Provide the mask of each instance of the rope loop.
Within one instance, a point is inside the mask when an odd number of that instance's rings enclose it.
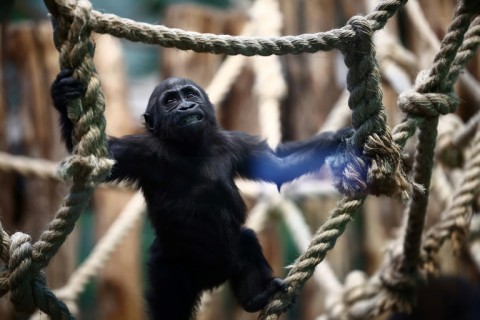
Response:
[[[444,93],[422,93],[412,90],[400,94],[397,102],[400,109],[407,114],[414,116],[428,118],[437,117],[440,115],[445,115],[449,113],[454,112],[458,104],[458,98],[454,92]]]
[[[373,32],[371,24],[369,20],[365,16],[357,15],[350,18],[347,23],[347,26],[350,26],[355,34],[355,37],[352,38],[353,41],[346,41],[340,48],[344,53],[348,52],[361,53],[367,53],[373,49],[373,41],[372,43]]]
[[[393,310],[403,312],[411,312],[411,308],[415,301],[419,285],[426,282],[426,274],[417,265],[411,270],[404,270],[402,269],[404,265],[403,260],[405,258],[403,254],[398,254],[390,257],[390,261],[380,273],[380,280],[384,289],[385,289],[391,304]]]
[[[114,163],[114,160],[105,158],[101,158],[91,155],[86,156],[72,155],[62,161],[58,170],[58,174],[64,179],[72,177],[77,181],[82,181],[86,184],[90,184],[95,185],[103,181],[107,178]]]
[[[17,232],[11,236],[10,251],[10,260],[8,266],[10,274],[9,281],[9,286],[11,294],[10,299],[18,311],[23,311],[30,312],[34,311],[37,305],[35,301],[33,290],[33,284],[35,276],[35,270],[32,257],[32,251],[31,238],[29,235],[19,232]]]

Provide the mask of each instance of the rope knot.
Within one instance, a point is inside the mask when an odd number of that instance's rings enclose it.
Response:
[[[348,41],[346,42],[344,47],[342,47],[342,51],[353,51],[359,53],[369,52],[372,50],[373,42],[372,44],[373,31],[370,23],[368,19],[363,16],[358,15],[351,17],[347,23],[351,27],[355,34],[355,36],[353,39],[353,43]]]
[[[34,295],[34,291],[36,271],[32,259],[32,253],[31,236],[18,232],[11,236],[10,249],[10,259],[8,265],[10,275],[8,280],[11,294],[10,299],[18,311],[24,311],[29,312],[34,311],[37,306]]]
[[[83,181],[89,184],[96,184],[102,182],[107,178],[115,161],[107,158],[100,158],[93,155],[84,156],[78,155],[72,155],[62,161],[58,170],[58,174],[64,179],[71,177],[78,181]]]
[[[406,113],[414,116],[427,118],[436,117],[440,115],[445,115],[454,111],[458,103],[458,99],[454,92],[444,93],[422,93],[412,90],[400,94],[398,100],[398,104],[401,110]]]
[[[411,183],[407,178],[403,168],[403,160],[400,149],[397,145],[393,143],[390,132],[388,130],[382,135],[374,133],[368,136],[363,149],[359,146],[355,146],[350,139],[347,143],[345,151],[329,158],[327,162],[333,174],[333,185],[343,194],[355,196],[364,196],[369,194],[390,196],[399,194],[406,198],[411,188]]]
[[[410,312],[413,304],[416,298],[418,286],[426,281],[425,273],[422,272],[420,268],[416,267],[411,270],[402,270],[402,260],[405,259],[404,254],[398,254],[390,257],[390,261],[382,271],[380,277],[381,282],[390,297],[391,302],[394,310],[404,312]]]

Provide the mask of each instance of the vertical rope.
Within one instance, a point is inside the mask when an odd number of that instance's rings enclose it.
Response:
[[[46,286],[45,276],[40,270],[45,267],[56,253],[74,227],[76,221],[81,213],[89,203],[95,185],[104,179],[111,167],[112,161],[107,159],[107,152],[105,130],[105,121],[103,117],[104,100],[101,94],[98,77],[94,76],[93,53],[93,45],[89,40],[90,33],[89,22],[91,4],[85,0],[79,0],[73,10],[73,18],[69,22],[61,15],[57,22],[59,27],[54,34],[56,47],[60,50],[60,66],[75,69],[75,76],[83,82],[87,89],[83,98],[73,101],[68,107],[68,115],[74,126],[73,137],[74,145],[74,154],[65,160],[60,170],[63,176],[73,178],[73,184],[64,204],[58,211],[54,219],[36,243],[32,245],[30,237],[20,232],[15,233],[10,239],[2,232],[2,259],[8,263],[8,272],[2,272],[1,291],[2,295],[6,293],[7,289],[11,292],[10,299],[19,311],[31,312],[37,307],[54,319],[73,319],[66,305],[55,296]],[[9,255],[5,250],[5,245],[9,245]],[[63,14],[61,9],[54,14]]]
[[[93,64],[93,44],[90,40],[90,30],[87,26],[91,3],[82,0],[77,3],[74,13],[74,19],[69,27],[63,19],[59,21],[60,30],[69,29],[68,39],[56,39],[64,44],[60,47],[60,63],[62,68],[69,68],[75,70],[74,74],[87,88],[83,98],[71,102],[68,107],[68,115],[74,126],[73,136],[74,146],[73,155],[66,159],[60,169],[60,173],[66,177],[72,177],[73,183],[70,192],[61,208],[57,212],[55,218],[50,224],[47,230],[41,235],[40,240],[33,245],[33,257],[39,269],[45,267],[58,250],[74,227],[78,218],[89,203],[95,184],[103,180],[108,174],[113,161],[107,160],[107,147],[105,131],[105,121],[103,114],[105,104],[103,95],[100,89],[100,83]]]
[[[380,77],[373,42],[373,32],[367,19],[360,16],[356,16],[350,19],[349,23],[357,35],[356,39],[341,49],[345,56],[345,63],[349,70],[347,76],[347,88],[350,93],[348,104],[352,112],[352,125],[355,130],[354,136],[348,141],[346,152],[342,155],[336,155],[330,159],[328,163],[334,174],[334,185],[341,193],[349,195],[382,194],[391,196],[405,193],[409,189],[410,185],[403,170],[403,166],[400,148],[392,143],[392,137],[386,125],[386,116],[382,100],[382,94],[380,86]]]
[[[475,197],[480,191],[480,131],[477,129],[472,145],[471,154],[466,164],[465,171],[459,188],[455,193],[449,207],[445,210],[446,214],[441,221],[426,233],[422,248],[426,254],[424,265],[428,271],[435,271],[435,256],[446,239],[452,236],[455,239],[464,235],[471,217],[472,210],[471,205]]]
[[[417,189],[413,191],[412,199],[409,203],[407,212],[408,216],[407,228],[404,239],[404,257],[401,263],[400,270],[404,273],[410,273],[415,272],[419,262],[420,245],[428,199],[428,192],[433,165],[434,151],[437,133],[438,115],[421,123],[419,127],[419,137],[416,149],[415,161],[413,178],[414,182],[423,186],[425,190],[423,192]],[[440,51],[435,58],[434,63],[426,79],[417,86],[417,92],[421,93],[438,92],[449,92],[451,89],[451,83],[445,83],[451,65],[454,60],[463,40],[464,35],[468,29],[473,13],[469,11],[463,0],[457,6],[454,19],[449,27],[446,35],[442,42]]]

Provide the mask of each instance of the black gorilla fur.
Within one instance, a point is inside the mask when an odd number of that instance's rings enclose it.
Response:
[[[150,290],[147,297],[151,319],[189,319],[195,312],[195,308],[203,291],[216,287],[228,280],[238,301],[246,311],[253,312],[262,309],[277,291],[286,290],[285,281],[273,277],[271,269],[263,254],[255,233],[242,225],[245,221],[245,205],[234,182],[235,177],[274,182],[279,186],[300,176],[318,170],[325,162],[326,157],[333,155],[345,143],[345,139],[353,133],[350,129],[322,133],[308,140],[282,144],[275,151],[257,137],[243,133],[223,130],[217,123],[212,105],[203,89],[189,79],[171,78],[160,83],[153,91],[144,114],[146,133],[109,139],[108,145],[110,157],[116,160],[109,180],[135,181],[142,190],[146,200],[150,220],[155,231],[156,238],[152,246],[149,267]],[[56,108],[60,113],[62,135],[68,149],[72,150],[72,124],[67,115],[66,105],[69,100],[80,96],[84,90],[81,84],[73,78],[71,70],[62,70],[52,86],[52,97]]]

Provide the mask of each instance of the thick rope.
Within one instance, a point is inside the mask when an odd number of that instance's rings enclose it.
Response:
[[[463,70],[468,62],[467,56],[473,57],[480,43],[480,37],[478,27],[480,23],[480,19],[478,16],[472,23],[470,27],[474,30],[465,32],[464,40],[458,51],[456,56],[448,71],[448,76],[445,78],[448,79],[448,85],[452,85],[456,80],[455,76],[458,77],[458,70]],[[414,134],[416,129],[425,118],[415,116],[413,114],[408,116],[404,121],[395,127],[392,131],[393,135],[393,139],[399,146],[403,147],[408,139]],[[451,101],[448,96],[444,96],[444,100],[440,104],[442,105],[455,103],[455,101]],[[398,105],[405,105],[402,99],[408,100],[405,93],[399,97]],[[432,109],[440,108],[439,103],[432,103]],[[421,109],[425,110],[426,106]],[[461,51],[462,55],[458,55]]]
[[[462,4],[457,8],[457,13],[447,35],[442,43],[442,50],[437,56],[434,66],[424,81],[420,75],[416,91],[424,95],[413,94],[410,98],[400,97],[399,104],[410,112],[409,119],[415,119],[409,123],[413,127],[403,126],[396,127],[406,130],[396,132],[397,143],[403,146],[406,140],[398,139],[401,133],[409,137],[413,134],[415,124],[419,124],[422,130],[417,147],[416,163],[414,170],[414,183],[421,183],[428,189],[432,167],[433,151],[439,114],[443,114],[452,110],[456,103],[455,97],[451,94],[437,96],[429,95],[427,91],[449,92],[451,88],[441,83],[449,74],[449,65],[462,65],[466,62],[459,57],[454,59],[462,40],[462,36],[468,26],[472,13],[465,12],[465,8]],[[374,277],[364,284],[356,288],[345,289],[344,302],[349,306],[341,309],[350,310],[350,314],[360,318],[375,316],[387,310],[409,310],[415,287],[422,278],[419,268],[420,243],[424,219],[427,194],[422,193],[420,189],[416,189],[409,205],[409,219],[406,233],[404,239],[404,248],[403,253],[394,253],[383,269],[379,271],[380,277]],[[357,293],[350,301],[347,293],[354,289]],[[424,125],[426,117],[432,125]],[[452,85],[454,77],[452,79],[448,86]],[[437,73],[440,68],[445,71]]]
[[[74,18],[68,27],[64,20],[59,21],[60,31],[55,34],[61,39],[55,39],[57,44],[67,41],[67,44],[61,46],[60,64],[64,67],[68,67],[76,70],[75,75],[88,87],[83,100],[74,101],[69,107],[68,114],[74,125],[74,155],[65,161],[62,171],[65,176],[73,176],[73,183],[69,195],[48,228],[41,236],[39,241],[31,245],[29,237],[20,233],[15,233],[8,241],[2,231],[2,242],[10,244],[10,253],[9,257],[3,254],[4,261],[8,263],[8,272],[3,272],[1,278],[8,278],[8,289],[11,293],[11,301],[19,311],[31,312],[37,307],[54,319],[69,319],[73,318],[64,303],[58,300],[55,296],[45,285],[45,279],[40,270],[45,267],[58,250],[72,230],[80,214],[88,204],[95,185],[102,180],[109,172],[112,162],[106,159],[107,154],[106,150],[105,123],[103,117],[104,102],[99,90],[99,80],[93,76],[93,45],[89,42],[90,31],[88,27],[91,7],[90,3],[86,1],[79,1],[76,7],[72,7],[72,14]],[[2,288],[2,294],[6,293],[7,288]],[[4,279],[0,283],[5,284]]]
[[[293,201],[284,198],[279,201],[277,206],[282,216],[296,246],[301,253],[306,252],[308,248],[312,238],[311,232],[309,227],[307,224],[301,211]],[[342,286],[327,260],[325,260],[315,268],[313,277],[319,285],[322,290],[331,294],[335,294],[342,291]]]
[[[465,53],[455,55],[456,50],[461,42],[461,37],[470,19],[461,15],[473,15],[472,7],[466,9],[460,5],[457,16],[449,30],[450,34],[442,43],[442,52],[437,55],[436,64],[442,64],[446,71],[448,79],[446,87],[440,84],[446,79],[434,74],[438,68],[432,68],[429,79],[422,81],[421,75],[418,79],[421,84],[416,87],[424,91],[424,96],[417,96],[416,103],[421,102],[419,107],[411,109],[417,113],[408,115],[407,119],[394,129],[394,139],[396,143],[403,147],[406,141],[414,132],[416,126],[422,124],[426,120],[452,110],[457,100],[451,93],[439,97],[427,94],[424,90],[428,89],[447,93],[459,74],[456,70],[463,68],[467,61],[464,56],[473,56],[473,52],[466,52],[476,50],[477,46],[471,44],[478,41],[478,37],[472,32],[466,33],[471,41],[465,40],[458,52],[462,51],[464,44],[468,43]],[[351,317],[358,318],[370,318],[392,309],[408,310],[412,306],[407,296],[413,296],[412,290],[419,280],[420,275],[417,270],[418,262],[410,263],[400,252],[392,255],[383,269],[378,271],[376,276],[364,283],[345,289],[342,306],[332,318],[337,319],[343,319],[347,314]],[[470,205],[472,194],[478,193],[479,184],[478,161],[478,155],[471,159],[470,165],[476,168],[471,170],[461,190],[462,196],[452,202],[455,214],[445,222],[441,222],[428,233],[423,247],[425,251],[429,253],[425,267],[433,267],[433,254],[437,252],[442,243],[456,230],[463,231],[468,220],[468,211],[465,207]],[[405,236],[405,244],[410,245],[409,241],[415,241],[415,237],[422,233],[423,223],[423,217],[417,217],[417,221],[409,221],[410,235]],[[419,258],[419,251],[414,245],[409,247],[410,255],[416,262]],[[406,107],[408,99],[401,95],[399,104]],[[415,200],[418,195],[424,196],[419,189],[411,200]],[[456,58],[450,63],[453,67],[448,69],[448,60],[452,60],[450,54]],[[471,23],[471,28],[475,28],[479,21],[475,20]],[[433,151],[429,151],[426,157],[433,158]],[[422,167],[423,170],[431,172],[431,168]],[[457,72],[450,77],[450,72]],[[435,144],[434,138],[430,143]],[[425,102],[430,100],[438,102]],[[457,34],[452,37],[452,32]],[[477,154],[477,149],[472,153]]]
[[[290,53],[313,52],[335,48],[343,48],[353,41],[357,41],[358,30],[349,25],[343,28],[323,33],[302,35],[297,37],[246,38],[225,36],[202,35],[159,26],[155,27],[139,23],[128,24],[131,20],[124,19],[91,11],[90,4],[85,1],[80,1],[74,6],[57,0],[56,6],[52,11],[53,15],[61,14],[69,20],[60,18],[57,44],[65,40],[68,33],[69,43],[78,43],[73,47],[62,46],[61,55],[61,64],[76,70],[75,75],[87,85],[87,92],[81,104],[76,101],[69,108],[69,116],[76,125],[74,131],[75,155],[66,160],[62,170],[65,176],[73,175],[74,184],[64,207],[60,209],[48,230],[42,236],[40,241],[30,246],[28,237],[19,233],[14,235],[11,240],[2,232],[1,244],[11,247],[10,254],[6,255],[4,246],[0,252],[3,259],[8,259],[10,276],[8,288],[12,293],[12,300],[19,308],[30,309],[37,304],[45,312],[55,318],[70,318],[68,311],[45,287],[44,279],[38,271],[42,267],[46,266],[73,227],[81,211],[89,201],[94,185],[108,173],[111,162],[104,160],[106,153],[102,102],[92,108],[96,104],[95,97],[101,95],[98,91],[98,79],[92,76],[93,64],[91,60],[93,54],[92,45],[88,40],[90,28],[100,33],[106,30],[114,36],[116,31],[125,33],[125,37],[133,41],[146,41],[141,37],[146,36],[157,44],[202,52],[254,55],[285,54]],[[362,190],[361,197],[344,199],[333,213],[332,218],[319,230],[306,254],[301,257],[287,279],[290,287],[287,297],[300,288],[335,242],[336,238],[342,233],[351,214],[360,206],[364,199]],[[437,78],[444,79],[452,62],[449,56],[441,57],[441,52],[427,80],[416,90],[422,94],[438,89],[442,92],[448,89],[448,80],[442,88]],[[377,7],[376,11],[364,18],[370,25],[371,32],[382,28],[389,17],[407,1],[385,1]],[[375,152],[384,141],[384,132],[379,136],[374,130],[368,131],[367,138],[362,136],[362,131],[358,129],[353,141],[359,140],[367,144],[374,138],[373,147],[365,148],[364,152]],[[437,132],[425,125],[425,138],[421,141],[429,143]],[[273,301],[267,312],[280,312],[282,306]],[[427,187],[429,178],[418,174],[416,181],[427,181]],[[383,166],[379,166],[372,161],[371,170],[382,170]],[[445,51],[456,51],[459,47],[455,43]],[[419,151],[418,163],[424,163]],[[150,30],[153,36],[141,34]],[[395,155],[391,157],[395,162],[400,158]],[[95,119],[100,119],[99,123],[91,124]],[[29,291],[20,296],[19,291]],[[464,24],[459,22],[460,31]],[[478,4],[471,8],[478,10]],[[84,137],[93,138],[88,142]],[[421,120],[413,123],[423,124]],[[3,276],[0,284],[5,283]],[[141,31],[135,28],[144,27]],[[374,96],[371,100],[378,101]],[[250,47],[245,50],[245,44]],[[396,188],[401,191],[406,189]]]
[[[355,130],[354,135],[348,143],[346,151],[342,156],[336,156],[328,162],[334,174],[334,186],[344,194],[351,195],[382,194],[390,196],[404,193],[409,189],[410,185],[403,170],[401,152],[400,148],[393,144],[391,135],[386,125],[386,117],[382,99],[382,93],[380,87],[380,77],[373,44],[373,32],[367,19],[360,16],[355,16],[348,21],[357,36],[348,46],[342,48],[345,58],[345,63],[349,70],[347,77],[347,88],[350,93],[348,103],[352,113],[352,125]]]
[[[94,72],[92,45],[89,39],[90,32],[87,28],[90,6],[89,1],[79,1],[75,11],[75,19],[70,26],[68,42],[60,48],[60,59],[61,67],[75,70],[74,75],[85,85],[87,89],[83,98],[72,102],[68,107],[68,116],[74,124],[73,140],[76,144],[73,151],[73,155],[66,159],[61,167],[60,172],[65,177],[73,176],[73,185],[69,194],[47,231],[43,233],[40,239],[34,246],[34,257],[40,268],[44,267],[56,252],[67,236],[72,230],[78,217],[88,204],[95,184],[103,180],[109,173],[110,168],[113,162],[107,158],[104,111],[104,97],[100,90],[100,83],[98,77]]]
[[[471,204],[480,191],[480,134],[478,130],[472,145],[471,154],[466,164],[466,169],[458,191],[456,191],[443,219],[425,233],[422,243],[422,270],[432,273],[437,271],[436,255],[445,241],[450,238],[457,240],[464,236],[471,216]],[[409,310],[411,305],[402,295],[398,295],[398,287],[384,289],[386,279],[382,279],[386,272],[392,272],[389,264],[398,262],[387,260],[384,267],[374,276],[366,282],[349,286],[346,282],[341,310],[334,314],[330,314],[329,319],[343,319],[346,313],[356,319],[373,318],[391,309]],[[405,290],[411,290],[415,284],[415,279],[410,279],[411,283],[403,282],[406,287],[399,287]],[[399,256],[394,253],[392,257],[394,259]],[[403,277],[399,273],[397,277]],[[377,277],[381,274],[382,278]]]
[[[346,226],[363,203],[364,198],[352,198],[344,197],[333,211],[330,217],[314,235],[307,251],[298,258],[285,280],[288,285],[288,291],[284,293],[278,293],[268,305],[261,312],[259,319],[270,320],[278,319],[280,315],[288,306],[314,272],[315,268],[325,257],[327,252],[334,247],[335,243],[338,238],[344,231]]]
[[[445,83],[446,87],[452,86],[456,81],[460,72],[464,69],[467,62],[474,56],[477,49],[480,43],[480,17],[476,17],[471,23],[469,28],[466,32],[464,36],[464,40],[461,44],[455,57],[455,62],[453,63],[448,71],[447,81]]]
[[[467,227],[470,221],[472,212],[472,204],[475,198],[480,193],[480,131],[477,130],[472,145],[471,153],[466,163],[465,171],[459,188],[453,196],[453,200],[449,206],[445,211],[446,213],[443,219],[433,227],[425,234],[422,249],[425,254],[424,263],[426,270],[431,272],[436,271],[436,255],[443,244],[450,237],[458,243],[462,243],[458,239],[463,238],[467,230]]]
[[[391,284],[404,281],[405,277],[416,277],[419,260],[421,239],[428,200],[428,193],[433,165],[434,149],[436,141],[438,120],[439,115],[454,111],[456,104],[453,95],[446,95],[451,99],[446,99],[444,103],[435,104],[428,100],[436,110],[431,114],[424,112],[432,110],[415,103],[415,109],[405,108],[411,104],[404,104],[402,109],[408,113],[423,117],[428,117],[430,121],[423,121],[420,125],[413,175],[414,182],[424,187],[424,190],[415,189],[407,210],[408,218],[407,227],[404,239],[404,246],[403,257],[399,266],[400,280],[393,271],[390,275],[385,274],[384,280]],[[415,86],[418,94],[427,94],[432,92],[447,93],[452,90],[451,83],[445,84],[444,82],[449,73],[450,68],[462,43],[464,34],[468,29],[473,14],[462,0],[457,8],[452,22],[442,43],[441,48],[427,77]],[[418,97],[423,101],[422,97]]]
[[[239,54],[247,56],[260,55],[265,56],[274,54],[276,55],[310,53],[329,50],[344,45],[356,36],[349,25],[342,28],[320,33],[304,34],[297,36],[269,37],[251,37],[205,34],[184,31],[179,29],[171,29],[161,25],[152,25],[135,21],[110,14],[103,14],[97,11],[91,11],[90,26],[92,30],[98,33],[107,33],[119,38],[124,38],[134,42],[140,42],[157,45],[168,48],[173,47],[183,50],[192,50],[198,52],[204,52],[233,55]],[[379,4],[373,12],[366,16],[373,31],[381,29],[392,15],[408,1],[405,0],[386,0]],[[60,14],[69,19],[73,18],[73,4],[67,3],[61,0],[47,0],[50,11],[54,16]]]
[[[405,192],[409,185],[404,175],[402,168],[400,149],[392,143],[391,137],[386,128],[386,121],[379,84],[379,75],[372,41],[373,31],[366,17],[353,17],[349,23],[357,36],[345,46],[340,44],[339,48],[344,50],[346,66],[350,68],[346,86],[351,93],[349,100],[349,105],[352,110],[352,122],[355,129],[355,135],[347,146],[347,152],[343,157],[337,157],[330,160],[329,164],[337,178],[336,187],[345,193],[353,196],[343,199],[328,221],[320,228],[307,251],[296,262],[286,279],[289,288],[286,293],[277,294],[267,307],[260,313],[260,319],[276,319],[286,308],[313,273],[316,267],[324,258],[326,254],[334,245],[336,240],[343,232],[351,217],[361,205],[367,193],[382,194],[389,190],[394,194]],[[367,159],[361,159],[358,146],[366,145],[363,150]],[[352,44],[355,50],[351,50]]]

